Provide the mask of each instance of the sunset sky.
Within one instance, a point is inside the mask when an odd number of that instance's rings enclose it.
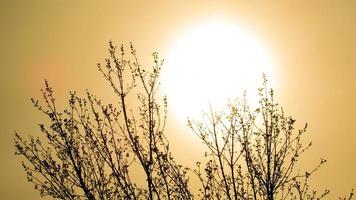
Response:
[[[55,89],[58,103],[61,105],[68,100],[68,91],[75,90],[82,94],[89,89],[99,97],[106,99],[112,98],[112,93],[96,67],[97,62],[103,63],[107,55],[108,40],[112,40],[116,45],[133,43],[143,64],[150,66],[152,62],[152,52],[156,51],[172,67],[176,58],[181,63],[195,63],[184,68],[185,72],[165,79],[178,82],[163,82],[162,85],[185,85],[185,77],[200,67],[194,68],[199,62],[188,56],[175,53],[179,41],[189,40],[189,34],[196,34],[197,27],[214,24],[224,24],[228,27],[236,27],[258,43],[268,57],[271,81],[276,91],[276,98],[285,111],[296,119],[298,127],[302,128],[306,121],[309,125],[305,141],[313,141],[313,145],[301,161],[301,169],[308,169],[317,164],[320,158],[324,158],[328,161],[311,180],[312,187],[321,191],[326,188],[331,190],[330,200],[347,193],[356,186],[356,1],[327,1],[222,1],[214,0],[172,1],[168,0],[156,1],[38,1],[13,1],[1,0],[0,5],[0,19],[1,33],[0,114],[0,199],[39,199],[39,194],[27,180],[21,165],[22,158],[14,156],[14,132],[18,131],[24,135],[35,135],[40,133],[37,124],[43,121],[43,116],[33,108],[30,101],[31,97],[39,98],[45,77]],[[177,111],[184,108],[173,102],[184,102],[168,88],[169,114],[167,133],[177,161],[189,166],[203,156],[199,139],[184,125],[185,117]],[[222,82],[229,74],[224,75],[223,68],[216,66],[216,74],[217,82]],[[227,90],[232,98],[242,95],[232,88]],[[229,43],[223,35],[214,42]],[[207,33],[198,31],[200,35],[191,38],[205,37]],[[241,81],[242,76],[232,84],[245,84]],[[224,51],[224,46],[213,51]],[[190,48],[188,43],[182,49]],[[241,68],[239,72],[244,73],[245,68]],[[252,59],[263,59],[257,56]]]

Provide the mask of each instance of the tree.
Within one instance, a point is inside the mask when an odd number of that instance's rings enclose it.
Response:
[[[295,170],[297,162],[304,152],[310,148],[312,143],[304,145],[301,140],[307,129],[307,123],[301,130],[295,131],[294,126],[296,120],[291,117],[286,115],[281,107],[275,102],[273,89],[268,89],[267,84],[267,79],[263,75],[263,84],[259,91],[259,105],[257,109],[251,109],[246,99],[246,95],[242,100],[237,100],[229,104],[226,112],[215,112],[210,108],[209,112],[205,113],[202,121],[188,121],[189,126],[208,148],[208,152],[204,155],[209,158],[204,167],[201,162],[197,162],[197,167],[194,171],[201,183],[200,195],[202,199],[262,199],[266,200],[281,199],[321,199],[329,193],[329,189],[324,191],[318,195],[316,191],[309,188],[308,181],[310,178],[327,160],[321,159],[314,169],[309,170],[302,172]],[[352,191],[349,196],[339,199],[351,199],[353,195]]]
[[[217,113],[212,110],[204,116],[202,121],[189,121],[189,125],[209,149],[205,156],[209,158],[204,167],[197,161],[197,169],[191,170],[177,163],[171,153],[169,143],[165,136],[165,125],[167,113],[167,99],[157,100],[158,81],[163,61],[159,60],[157,53],[153,53],[153,67],[149,70],[142,67],[138,61],[135,49],[130,45],[130,59],[126,58],[126,51],[122,45],[119,49],[109,42],[109,57],[105,61],[105,67],[98,63],[98,69],[109,84],[117,98],[117,104],[105,104],[88,91],[84,98],[71,91],[67,109],[59,112],[55,99],[53,90],[46,81],[42,91],[43,101],[32,99],[33,105],[49,119],[48,123],[39,124],[42,137],[30,137],[26,139],[16,132],[15,140],[16,154],[24,157],[23,167],[26,172],[28,181],[32,182],[41,195],[62,199],[185,199],[193,199],[194,196],[188,185],[190,178],[187,173],[191,171],[196,174],[202,185],[198,196],[202,199],[319,199],[329,194],[328,189],[318,195],[309,189],[308,181],[311,175],[326,162],[323,158],[314,169],[301,173],[295,170],[299,158],[312,144],[303,145],[301,138],[305,133],[307,126],[296,132],[294,128],[295,121],[292,117],[286,116],[274,99],[273,90],[268,90],[266,78],[259,92],[260,98],[259,107],[253,111],[248,105],[246,98],[230,103],[226,112]],[[133,177],[133,171],[140,168],[145,177],[145,185],[139,184]],[[138,108],[129,105],[128,100],[131,96],[139,102]],[[353,192],[342,199],[352,199]]]
[[[23,166],[27,174],[28,181],[33,183],[42,196],[64,199],[191,199],[192,195],[188,187],[187,169],[176,163],[171,154],[164,132],[167,108],[167,103],[164,97],[162,108],[156,99],[159,73],[163,62],[159,61],[157,53],[153,53],[154,66],[151,71],[144,70],[138,61],[134,47],[130,46],[132,60],[126,60],[124,46],[118,50],[110,41],[109,46],[109,57],[104,68],[98,63],[98,69],[112,88],[118,100],[118,107],[111,104],[105,105],[87,90],[86,98],[81,98],[74,92],[70,93],[68,108],[62,112],[57,109],[53,90],[46,81],[44,90],[42,90],[44,105],[40,104],[38,100],[32,99],[34,106],[49,118],[49,128],[42,123],[39,128],[49,144],[44,143],[38,138],[23,139],[17,132],[15,137],[16,154],[24,156],[28,162],[23,162]],[[136,164],[142,169],[146,177],[147,186],[139,186],[132,179],[132,174],[131,170]],[[140,105],[137,117],[133,112],[134,108],[128,108],[127,99],[136,86],[143,90],[136,93]]]

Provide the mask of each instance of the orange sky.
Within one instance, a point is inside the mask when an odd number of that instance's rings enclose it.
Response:
[[[356,77],[356,1],[215,1],[211,0],[191,1],[99,1],[90,3],[83,1],[27,1],[0,1],[1,74],[0,153],[0,189],[1,199],[38,199],[39,195],[26,180],[18,157],[14,156],[13,138],[15,129],[24,134],[38,134],[37,125],[43,117],[31,107],[29,97],[40,97],[39,90],[42,86],[44,77],[55,87],[58,101],[65,102],[68,89],[83,92],[87,87],[100,96],[111,95],[109,90],[96,68],[96,63],[103,61],[107,54],[107,42],[112,39],[116,44],[133,42],[142,60],[150,62],[152,51],[158,51],[162,57],[166,57],[170,46],[186,27],[218,18],[241,24],[259,36],[267,46],[273,56],[278,77],[277,96],[280,103],[288,113],[295,117],[300,124],[308,122],[310,126],[306,140],[313,140],[313,148],[306,154],[303,164],[306,168],[318,162],[321,156],[329,161],[314,177],[313,185],[320,190],[326,187],[332,190],[330,199],[349,192],[351,188],[356,188]],[[176,140],[171,142],[178,161],[188,165],[204,154],[194,147],[199,142],[194,134],[185,127],[180,127],[174,118],[170,118],[169,130],[179,130],[168,134]],[[178,147],[185,143],[184,151]],[[186,157],[188,151],[191,156]],[[241,94],[230,94],[234,96]]]

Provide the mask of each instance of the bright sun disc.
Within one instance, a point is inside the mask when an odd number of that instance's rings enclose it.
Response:
[[[162,81],[163,92],[167,94],[171,110],[179,119],[184,121],[189,117],[200,117],[202,111],[207,111],[210,105],[216,109],[221,109],[227,102],[227,100],[242,96],[244,89],[248,91],[247,96],[249,100],[255,101],[257,96],[257,88],[261,85],[263,72],[267,74],[268,79],[273,79],[273,74],[271,68],[271,62],[269,57],[265,50],[259,41],[248,33],[231,24],[221,23],[211,23],[198,26],[184,33],[173,45],[167,59],[167,63],[162,72]]]

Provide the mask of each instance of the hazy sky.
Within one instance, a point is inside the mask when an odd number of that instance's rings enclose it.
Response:
[[[96,63],[103,61],[107,54],[107,42],[112,39],[116,44],[133,42],[141,59],[149,63],[152,51],[158,51],[162,57],[167,57],[170,46],[185,29],[193,24],[205,23],[216,19],[223,20],[242,25],[258,36],[268,48],[273,56],[276,70],[278,74],[277,97],[286,112],[294,116],[301,127],[305,121],[310,124],[306,141],[313,140],[313,147],[305,156],[302,167],[314,166],[321,156],[329,161],[314,177],[312,182],[314,187],[320,189],[329,188],[332,192],[330,198],[349,192],[351,188],[356,188],[356,24],[356,1],[217,1],[212,0],[190,1],[89,1],[12,1],[2,0],[0,4],[1,42],[0,125],[0,189],[1,199],[38,199],[39,195],[27,181],[19,158],[14,156],[14,131],[34,135],[39,133],[37,125],[43,118],[30,104],[29,97],[39,97],[44,78],[48,79],[55,89],[59,102],[65,102],[68,90],[76,90],[83,93],[87,87],[100,96],[106,96],[111,94],[109,89],[96,69]],[[178,160],[185,164],[194,163],[202,153],[194,147],[199,143],[194,134],[171,118],[169,122],[169,130],[177,130],[170,135],[174,140],[170,143]],[[184,150],[180,149],[181,144],[185,144]]]

